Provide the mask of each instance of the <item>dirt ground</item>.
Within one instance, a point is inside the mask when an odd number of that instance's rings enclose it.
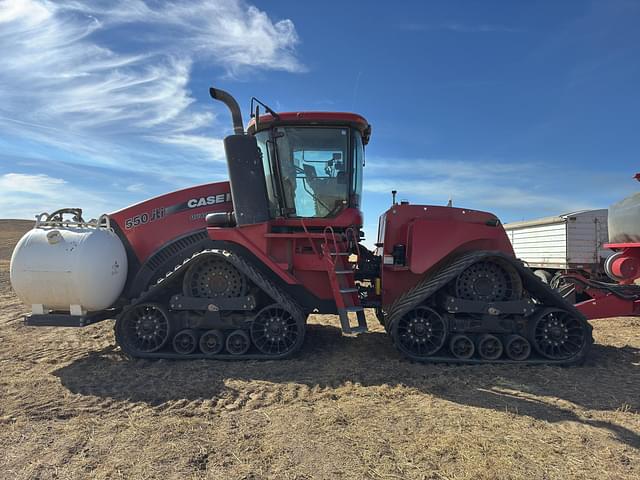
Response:
[[[11,249],[29,222],[0,221],[0,477],[26,479],[71,478],[352,479],[640,479],[640,318],[594,321],[596,343],[585,366],[573,368],[488,366],[438,366],[413,364],[401,358],[372,317],[372,332],[356,338],[342,337],[333,316],[313,317],[303,351],[292,360],[267,362],[171,361],[127,361],[115,346],[110,321],[83,329],[25,328],[21,322],[25,308],[10,290],[8,269]]]

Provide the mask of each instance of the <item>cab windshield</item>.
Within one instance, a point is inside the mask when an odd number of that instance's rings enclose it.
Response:
[[[359,207],[362,185],[362,176],[363,148],[360,133],[347,127],[276,127],[271,132],[271,139],[267,131],[259,132],[256,136],[262,152],[270,207],[275,217],[279,211],[290,217],[330,217],[335,215],[347,206]]]

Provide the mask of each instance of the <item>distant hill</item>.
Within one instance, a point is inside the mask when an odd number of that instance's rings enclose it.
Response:
[[[17,242],[24,233],[32,228],[35,222],[32,220],[22,220],[0,219],[0,262],[9,261],[14,247]]]

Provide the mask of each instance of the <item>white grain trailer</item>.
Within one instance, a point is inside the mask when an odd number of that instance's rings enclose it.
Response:
[[[543,281],[549,282],[557,273],[578,272],[595,279],[606,278],[604,271],[604,261],[612,252],[601,246],[608,241],[607,216],[607,209],[580,211],[533,220],[507,223],[504,227],[513,246],[516,256],[525,262]]]

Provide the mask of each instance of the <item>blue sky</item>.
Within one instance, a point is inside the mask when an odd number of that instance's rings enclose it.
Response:
[[[343,110],[362,113],[374,126],[365,169],[365,221],[369,239],[374,235],[378,216],[388,205],[393,187],[412,202],[443,204],[452,196],[454,205],[494,211],[505,222],[587,208],[602,208],[638,189],[631,176],[640,170],[640,1],[460,2],[414,2],[188,1],[70,1],[0,0],[0,43],[3,52],[0,73],[0,218],[30,218],[37,212],[64,206],[83,206],[90,216],[110,211],[174,189],[227,178],[221,139],[231,131],[228,112],[207,97],[210,84],[228,90],[240,100],[247,119],[249,98],[254,94],[278,110]]]

